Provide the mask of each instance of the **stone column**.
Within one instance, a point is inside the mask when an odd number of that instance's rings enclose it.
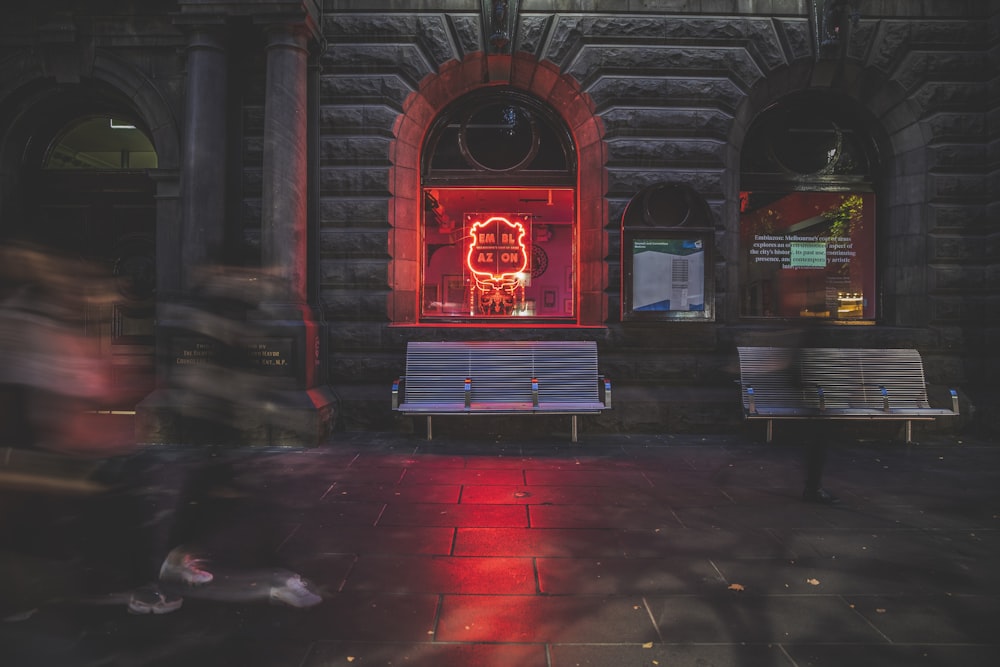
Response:
[[[167,173],[158,178],[157,250],[156,389],[136,406],[136,441],[142,443],[178,443],[198,440],[189,424],[190,404],[199,400],[176,386],[177,357],[193,346],[189,320],[183,306],[196,286],[196,272],[207,263],[216,261],[225,238],[227,152],[227,101],[228,69],[224,25],[210,21],[206,23],[188,24],[188,35],[180,169],[173,181]]]
[[[309,105],[318,103],[309,96],[310,32],[301,24],[278,24],[267,27],[267,45],[263,148],[261,256],[262,268],[270,283],[263,292],[261,305],[248,328],[248,344],[262,362],[277,362],[279,366],[260,369],[272,375],[269,409],[248,416],[248,432],[266,434],[267,441],[259,444],[315,444],[326,437],[332,428],[334,398],[328,387],[319,383],[323,330],[309,303],[309,204],[310,188]]]
[[[203,265],[218,253],[224,240],[226,173],[227,56],[219,28],[194,28],[190,34],[187,52],[187,69],[181,180],[182,206],[180,248],[183,265],[189,269]],[[180,288],[184,292],[190,290],[192,278],[188,271],[182,271]]]
[[[262,238],[262,267],[277,279],[281,289],[277,301],[284,304],[290,313],[294,309],[307,310],[307,195],[308,191],[307,100],[308,37],[305,31],[294,26],[281,25],[268,28],[266,87],[263,147]]]

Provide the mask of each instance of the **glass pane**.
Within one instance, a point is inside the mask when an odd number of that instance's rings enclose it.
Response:
[[[572,318],[575,313],[573,276],[575,237],[574,191],[570,188],[427,188],[424,192],[422,315],[426,317],[474,319],[539,317],[546,318]]]
[[[631,242],[633,265],[632,306],[634,311],[705,311],[705,243],[700,237],[685,238],[634,238]]]
[[[43,166],[47,169],[87,169],[104,170],[157,168],[157,161],[154,147],[144,133],[126,120],[104,116],[76,121],[65,128],[50,151]]]
[[[542,113],[520,104],[505,100],[476,104],[467,102],[450,111],[446,120],[436,127],[427,145],[429,152],[425,177],[436,177],[447,171],[449,177],[456,176],[455,172],[467,171],[476,178],[514,176],[522,172],[552,172],[546,176],[549,181],[556,172],[569,172],[574,166],[571,138],[561,135],[557,123]]]
[[[537,139],[534,120],[528,111],[520,107],[507,104],[495,104],[482,108],[472,114],[465,128],[465,141],[470,156],[477,163],[488,169],[498,171],[509,170],[526,163],[530,159],[537,147]]]
[[[745,316],[783,317],[809,317],[836,320],[875,320],[875,196],[871,193],[794,192],[786,193],[742,192],[741,200],[740,239],[741,313]]]

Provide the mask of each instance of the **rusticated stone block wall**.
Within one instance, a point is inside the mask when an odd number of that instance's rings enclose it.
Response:
[[[593,104],[604,131],[608,248],[606,293],[609,314],[606,330],[576,332],[599,340],[603,371],[615,379],[616,409],[590,421],[592,428],[693,430],[739,425],[738,404],[733,389],[735,343],[768,339],[776,325],[739,319],[736,233],[740,143],[754,117],[784,94],[811,87],[832,88],[855,100],[869,115],[885,153],[885,172],[879,175],[879,325],[837,329],[832,345],[917,346],[924,352],[931,387],[958,386],[980,415],[993,400],[983,388],[997,369],[995,345],[1000,298],[997,281],[996,70],[997,20],[979,3],[864,3],[841,59],[817,58],[808,3],[776,0],[763,3],[667,2],[550,2],[523,0],[513,48],[574,79]],[[326,1],[321,86],[321,297],[331,328],[329,375],[343,402],[344,427],[406,428],[389,410],[388,383],[402,372],[406,340],[497,336],[497,332],[391,326],[390,267],[407,267],[393,257],[418,251],[394,243],[393,225],[412,225],[413,207],[397,201],[392,174],[394,159],[394,134],[408,101],[424,79],[486,50],[479,1],[422,2],[417,10],[392,1]],[[689,184],[707,199],[715,222],[717,319],[714,323],[620,324],[618,224],[628,200],[646,185],[664,181]],[[525,335],[574,335],[542,329]]]

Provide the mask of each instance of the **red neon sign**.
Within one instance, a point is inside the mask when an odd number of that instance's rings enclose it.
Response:
[[[511,220],[502,216],[492,216],[473,223],[469,228],[466,264],[475,281],[475,288],[470,291],[470,309],[491,316],[497,315],[510,316],[524,297],[524,273],[528,266],[529,256],[525,246],[524,238],[527,232],[524,223]],[[466,220],[473,220],[474,216],[469,215]]]
[[[529,257],[524,240],[526,233],[523,223],[511,221],[501,216],[495,216],[482,221],[475,222],[471,227],[469,234],[470,239],[467,255],[467,266],[478,283],[489,283],[495,288],[500,288],[520,282],[520,275],[526,270]]]

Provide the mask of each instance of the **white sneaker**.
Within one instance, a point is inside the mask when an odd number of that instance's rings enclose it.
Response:
[[[183,598],[162,592],[154,586],[147,586],[133,591],[128,604],[128,612],[132,614],[151,614],[160,615],[170,613],[177,610],[182,606]]]
[[[270,602],[279,603],[298,608],[306,608],[314,606],[323,601],[322,597],[309,589],[309,584],[299,574],[293,574],[282,581],[277,585],[272,585],[270,592]]]
[[[161,581],[170,582],[178,582],[193,586],[205,585],[213,581],[214,575],[201,567],[203,561],[180,549],[176,548],[167,555],[161,567],[159,577]]]
[[[38,612],[38,608],[32,608],[34,609],[25,610],[11,614],[2,618],[1,621],[6,623],[21,622],[27,620],[36,613]]]

